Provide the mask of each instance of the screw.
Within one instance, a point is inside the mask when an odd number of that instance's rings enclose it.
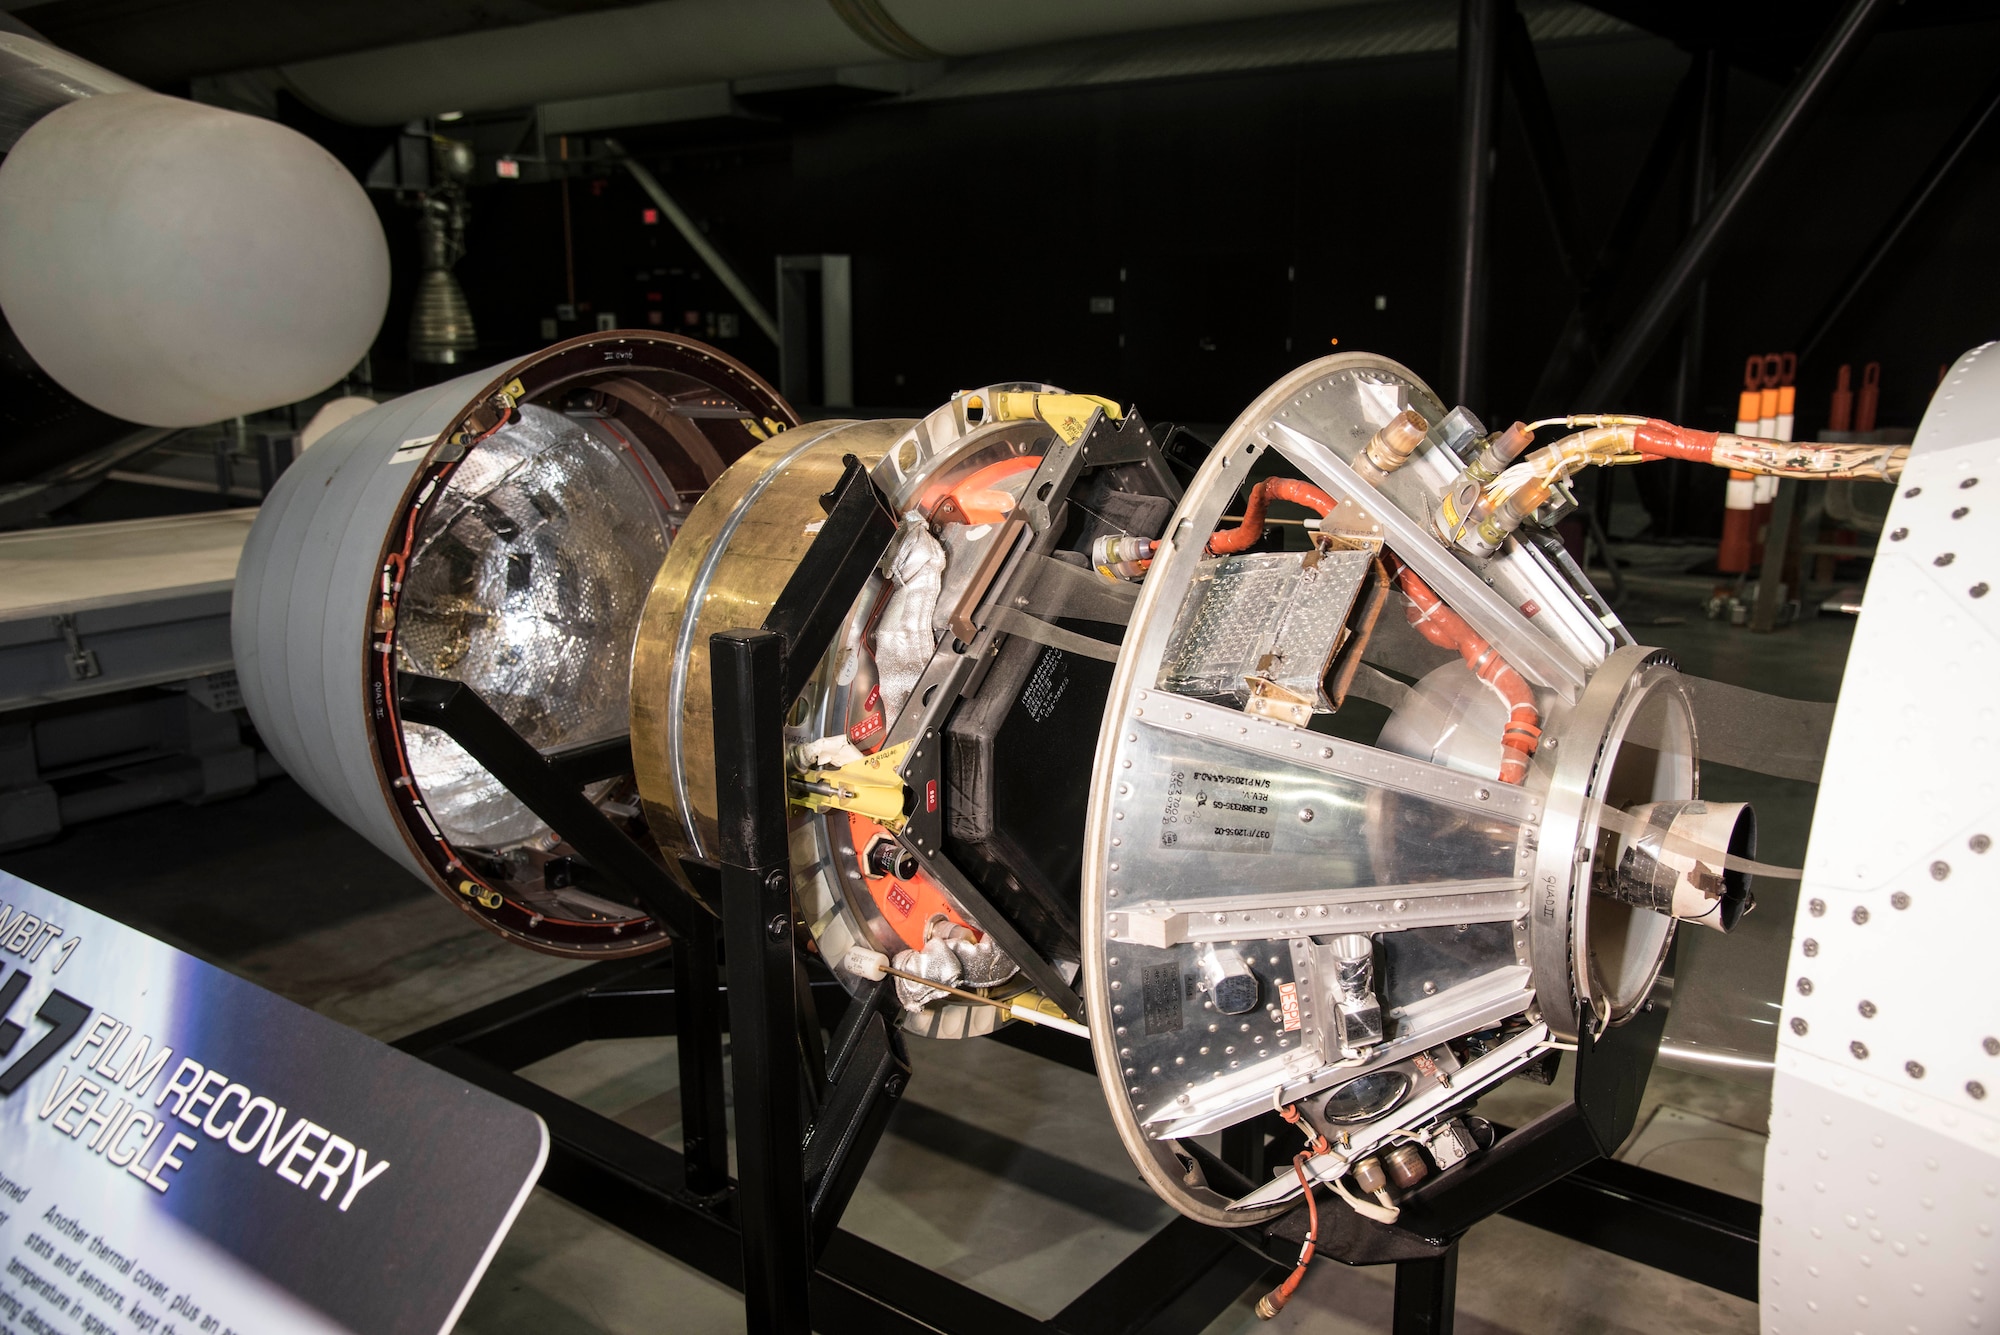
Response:
[[[1919,486],[1912,486],[1904,492],[1905,498],[1914,498],[1921,494],[1922,488]]]
[[[1940,860],[1933,862],[1930,867],[1930,874],[1934,880],[1943,881],[1949,876],[1951,868],[1947,862]]]
[[[1808,906],[1810,915],[1818,918],[1826,913],[1826,903],[1821,899],[1813,897]]]
[[[770,872],[767,876],[765,882],[766,889],[772,893],[784,893],[788,887],[788,882],[786,872],[780,868]]]
[[[1955,558],[1955,553],[1946,552],[1935,557],[1933,562],[1934,566],[1942,568],[1948,566],[1954,562]]]
[[[1908,535],[1908,529],[1904,527],[1898,527],[1889,534],[1890,540],[1895,541],[1903,541]]]
[[[1983,854],[1989,850],[1992,844],[1991,838],[1984,834],[1976,834],[1969,839],[1968,846],[1973,853]]]
[[[1796,988],[1801,995],[1811,995],[1813,989],[1813,985],[1810,979],[1805,977],[1800,977],[1796,983]]]
[[[1984,1039],[1982,1045],[1987,1054],[1991,1056],[2000,1056],[2000,1038],[1988,1036]]]
[[[1868,922],[1870,915],[1868,909],[1864,906],[1857,906],[1852,912],[1852,921],[1857,925],[1864,925]]]
[[[1855,1059],[1866,1060],[1869,1054],[1866,1045],[1859,1041],[1852,1041],[1849,1046],[1850,1052]]]
[[[1969,477],[1962,480],[1959,485],[1961,489],[1969,489],[1978,484],[1979,479],[1976,477]]]
[[[1864,1000],[1859,1003],[1858,1010],[1861,1016],[1865,1018],[1872,1018],[1878,1013],[1878,1009],[1872,1001]]]
[[[1911,901],[1910,897],[1906,892],[1898,891],[1892,894],[1891,901],[1892,907],[1898,910],[1905,910],[1909,908]]]
[[[1303,823],[1311,823],[1315,818],[1316,813],[1312,807],[1305,807],[1300,809],[1298,816],[1299,820]]]
[[[1921,1063],[1912,1060],[1905,1063],[1905,1071],[1912,1079],[1922,1079],[1925,1074],[1925,1068]]]
[[[1790,1027],[1796,1035],[1803,1036],[1807,1034],[1809,1027],[1807,1021],[1800,1017],[1794,1017],[1790,1022]]]
[[[783,940],[790,930],[790,920],[788,914],[778,914],[773,917],[767,927],[767,931],[773,940]]]
[[[1951,513],[1951,516],[1954,520],[1962,518],[1969,513],[1969,507],[1962,506],[1954,509]]]
[[[1802,953],[1808,957],[1816,957],[1819,950],[1818,942],[1812,938],[1807,938],[1802,943]]]
[[[1989,585],[1982,581],[1972,586],[1968,591],[1970,596],[1975,599],[1982,598],[1989,592]]]
[[[1986,1090],[1983,1084],[1976,1080],[1966,1082],[1965,1089],[1969,1096],[1976,1100],[1983,1100],[1986,1096]]]

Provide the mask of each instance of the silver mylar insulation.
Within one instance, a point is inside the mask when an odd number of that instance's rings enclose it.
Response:
[[[466,683],[519,734],[547,755],[617,738],[626,731],[630,656],[640,610],[675,530],[729,459],[796,422],[791,409],[756,375],[717,351],[676,336],[620,330],[558,344],[521,362],[469,374],[380,406],[333,429],[283,475],[260,513],[239,566],[231,629],[245,701],[269,749],[305,788],[346,823],[495,932],[543,950],[590,957],[652,949],[666,941],[660,923],[604,885],[572,885],[561,840],[445,734],[399,717],[399,685],[408,673]],[[596,780],[584,791],[635,838],[649,839],[629,776]]]

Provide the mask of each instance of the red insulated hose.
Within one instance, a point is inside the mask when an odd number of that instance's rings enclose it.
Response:
[[[1206,547],[1210,554],[1221,555],[1242,552],[1259,540],[1263,534],[1268,503],[1273,499],[1291,502],[1314,510],[1324,518],[1338,503],[1321,489],[1299,480],[1283,478],[1268,478],[1254,485],[1247,496],[1244,517],[1240,525],[1234,529],[1215,532]]]
[[[1657,419],[1649,419],[1635,430],[1634,447],[1641,453],[1652,457],[1681,459],[1701,463],[1712,463],[1718,433],[1702,431],[1680,426]]]
[[[1509,719],[1504,734],[1500,782],[1521,784],[1540,738],[1539,713],[1527,683],[1482,637],[1444,603],[1414,571],[1389,558],[1400,571],[1400,584],[1411,602],[1410,623],[1431,642],[1459,653],[1478,678],[1498,692],[1509,708]],[[1268,478],[1254,485],[1247,496],[1243,522],[1236,528],[1213,534],[1206,547],[1210,553],[1220,555],[1244,551],[1262,536],[1269,500],[1278,499],[1305,506],[1325,517],[1338,503],[1321,489],[1296,479]],[[1664,423],[1658,424],[1668,430],[1679,430]]]
[[[1495,690],[1510,708],[1508,722],[1502,738],[1503,752],[1499,780],[1509,784],[1521,784],[1540,737],[1539,714],[1526,681],[1412,570],[1405,566],[1400,571],[1400,584],[1410,603],[1408,621],[1430,642],[1458,653],[1479,679]]]

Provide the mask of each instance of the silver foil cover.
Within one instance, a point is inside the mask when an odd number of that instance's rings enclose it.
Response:
[[[612,738],[628,729],[629,667],[639,613],[667,549],[666,498],[655,494],[645,468],[583,423],[539,406],[524,405],[519,419],[471,448],[425,516],[408,564],[396,628],[398,668],[467,683],[527,740],[546,753]],[[413,776],[429,810],[448,840],[474,848],[503,849],[546,836],[546,826],[446,735],[422,724],[405,724],[404,738]]]
[[[1375,556],[1369,550],[1336,550],[1328,552],[1263,553],[1210,558],[1202,562],[1178,613],[1157,681],[1158,689],[1215,701],[1242,705],[1249,700],[1248,678],[1261,677],[1315,702],[1321,713],[1331,709],[1320,685]]]

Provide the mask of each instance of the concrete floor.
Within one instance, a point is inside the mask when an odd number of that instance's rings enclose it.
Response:
[[[561,973],[567,966],[492,939],[325,814],[294,785],[281,780],[252,795],[210,807],[154,809],[84,827],[45,847],[0,854],[0,866],[180,946],[365,1032],[388,1040]],[[1038,1316],[1052,1315],[1167,1220],[1169,1212],[1139,1182],[1114,1135],[1093,1079],[995,1044],[915,1041],[913,1082],[843,1221],[845,1228]],[[482,1335],[671,1329],[688,1333],[742,1329],[741,1301],[725,1289],[538,1190],[499,1253],[458,1327]],[[1464,1332],[1754,1332],[1755,1305],[1499,1218],[1473,1229],[1461,1248],[1458,1328]],[[1624,612],[1640,639],[1675,651],[1687,671],[1818,700],[1834,697],[1852,623],[1819,619],[1768,637],[1706,621],[1687,580],[1638,578]],[[1768,1094],[1758,1083],[1662,1069],[1654,1076],[1636,1134],[1620,1156],[1752,1199],[1758,1195]],[[679,1115],[671,1039],[589,1044],[528,1069],[530,1077],[646,1133],[677,1144]],[[1320,1261],[1278,1322],[1255,1320],[1255,1287],[1207,1328],[1215,1334],[1261,1329],[1362,1333],[1389,1329],[1392,1275]],[[1680,988],[1718,987],[1775,996],[1792,923],[1789,887],[1767,883],[1744,931],[1708,943],[1682,966]],[[1813,789],[1746,773],[1710,770],[1707,794],[1759,802],[1765,860],[1796,865],[1802,860]],[[1482,1114],[1517,1123],[1548,1101],[1548,1091],[1515,1080],[1482,1101]]]

